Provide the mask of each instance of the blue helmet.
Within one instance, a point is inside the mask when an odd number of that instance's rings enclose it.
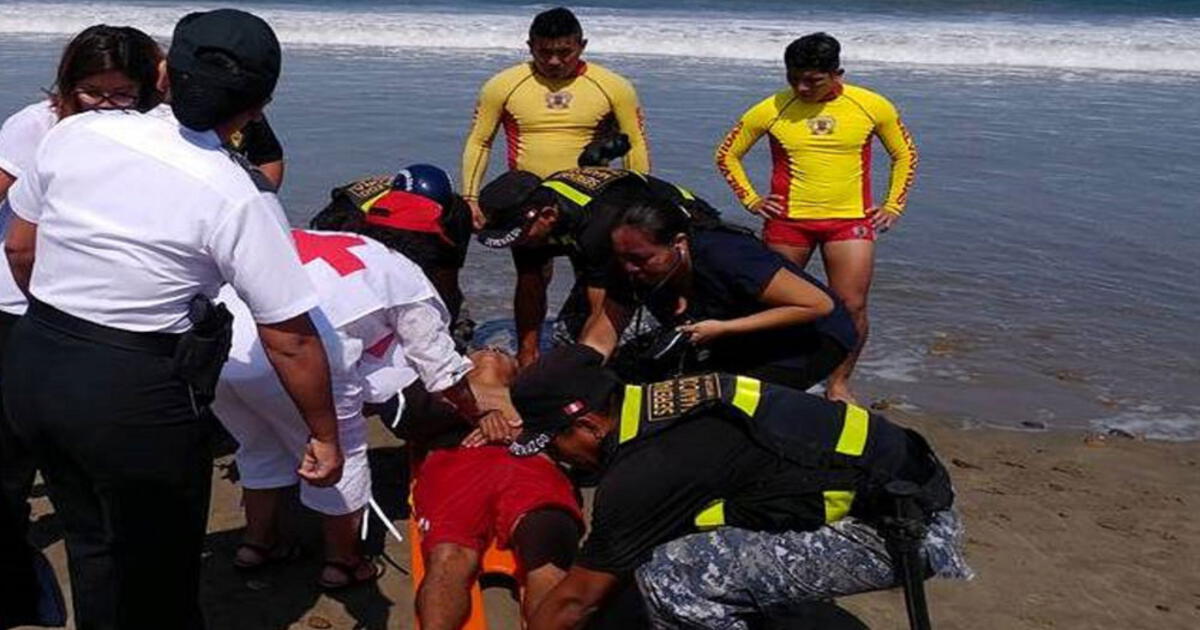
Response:
[[[414,164],[402,168],[395,177],[392,184],[393,190],[405,191],[419,195],[441,204],[444,208],[449,207],[453,197],[453,184],[448,174],[440,168],[427,164]]]

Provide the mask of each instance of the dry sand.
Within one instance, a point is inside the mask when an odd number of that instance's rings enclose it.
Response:
[[[968,532],[967,555],[979,577],[970,582],[930,582],[928,590],[935,628],[988,629],[1098,628],[1200,629],[1200,443],[1156,443],[1111,436],[1100,439],[1073,433],[1033,433],[986,429],[964,430],[939,421],[889,412],[890,417],[921,429],[932,441],[955,479]],[[377,584],[333,596],[321,594],[314,585],[319,556],[313,551],[300,563],[270,569],[250,581],[233,572],[230,562],[242,526],[237,487],[230,479],[230,455],[215,460],[213,500],[203,578],[203,605],[213,630],[334,628],[380,630],[414,627],[408,544],[386,541],[387,573]],[[390,497],[385,506],[402,533],[407,531],[405,498],[407,464],[403,449],[380,429],[372,437],[377,496]],[[873,628],[906,628],[903,601],[898,590],[848,598],[839,602]],[[42,497],[35,500],[35,533],[65,581],[64,547],[48,502]],[[485,593],[493,628],[516,628],[514,607],[505,588],[491,588]],[[312,518],[300,515],[296,533],[316,551],[320,540]]]

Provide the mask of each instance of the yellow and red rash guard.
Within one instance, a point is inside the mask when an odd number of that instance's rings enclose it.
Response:
[[[761,198],[747,177],[741,159],[765,132],[769,137],[772,160],[771,192],[783,196],[788,219],[823,219],[862,218],[873,203],[870,172],[872,140],[878,135],[892,160],[889,190],[881,208],[899,214],[903,212],[918,160],[916,148],[895,107],[884,97],[861,87],[845,84],[828,100],[814,103],[802,102],[790,88],[774,94],[748,110],[718,146],[715,157],[718,169],[741,202],[748,208]]]
[[[575,77],[559,80],[551,80],[535,73],[532,64],[527,62],[510,68],[492,77],[481,89],[471,130],[466,140],[462,162],[462,195],[467,198],[476,198],[486,172],[492,141],[499,126],[503,124],[507,140],[509,168],[529,171],[543,178],[562,170],[576,168],[579,156],[587,144],[601,135],[617,130],[629,136],[631,149],[624,159],[625,169],[646,173],[650,170],[649,154],[644,132],[644,121],[634,88],[626,79],[594,63],[581,63]]]

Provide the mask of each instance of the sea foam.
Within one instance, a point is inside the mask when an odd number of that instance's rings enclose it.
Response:
[[[1043,68],[1066,70],[1200,74],[1200,18],[1128,18],[1093,21],[1059,18],[1037,21],[1018,16],[930,17],[845,14],[798,9],[773,15],[714,12],[607,10],[580,10],[594,53],[649,55],[777,63],[786,44],[799,34],[823,29],[842,39],[846,62],[895,63],[934,67]],[[509,11],[357,5],[333,9],[242,4],[270,21],[284,43],[291,46],[459,51],[474,50],[509,50],[523,46],[531,8],[518,6]],[[69,35],[97,22],[135,25],[159,37],[168,38],[175,22],[186,9],[182,5],[109,3],[51,3],[17,2],[0,5],[0,34],[39,36]]]

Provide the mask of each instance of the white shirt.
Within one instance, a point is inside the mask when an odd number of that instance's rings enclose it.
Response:
[[[317,304],[315,292],[297,258],[278,199],[257,189],[247,172],[224,151],[215,132],[198,132],[182,127],[164,107],[146,114],[122,111],[87,112],[64,119],[47,134],[35,156],[35,168],[23,174],[10,191],[9,202],[15,215],[38,225],[35,260],[29,292],[43,302],[82,319],[130,331],[182,332],[188,329],[187,304],[198,293],[213,296],[228,281],[246,303],[256,323],[277,323],[306,312]]]
[[[43,138],[57,121],[57,115],[49,101],[40,101],[24,108],[7,119],[0,128],[0,168],[15,179],[20,179],[24,173],[32,168],[35,153]],[[16,315],[24,314],[27,306],[25,297],[16,284],[10,272],[7,256],[0,254],[0,311]],[[11,211],[6,202],[0,201],[0,236],[6,233]]]
[[[473,367],[471,361],[457,352],[449,332],[450,316],[428,279],[415,263],[374,240],[357,234],[292,230],[304,268],[320,295],[320,305],[311,314],[323,341],[330,365],[331,383],[339,419],[358,415],[364,401],[383,402],[420,377],[429,391],[442,391],[457,382]],[[229,365],[221,378],[255,382],[271,371],[254,326],[246,317],[237,317],[243,308],[227,288],[219,295],[236,317]]]

